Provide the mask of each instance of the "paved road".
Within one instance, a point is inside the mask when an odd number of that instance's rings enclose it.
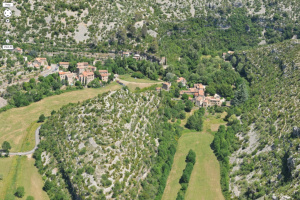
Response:
[[[29,155],[34,153],[37,148],[37,147],[40,142],[39,133],[39,131],[41,127],[40,125],[36,130],[35,133],[35,146],[31,151],[25,152],[9,153],[9,155],[21,155],[19,156],[25,155]]]

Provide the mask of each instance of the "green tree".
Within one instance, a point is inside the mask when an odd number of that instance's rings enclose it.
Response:
[[[2,149],[6,152],[8,152],[11,148],[11,146],[9,142],[5,141],[4,141],[2,145]]]
[[[120,44],[124,44],[127,38],[126,30],[124,28],[120,28],[117,33],[118,43]]]
[[[150,52],[155,53],[158,51],[158,45],[157,40],[154,40],[150,45],[149,50]]]
[[[185,104],[185,111],[187,112],[191,112],[191,111],[194,106],[193,102],[189,100],[187,100]]]
[[[183,99],[181,100],[188,100],[188,96],[189,97],[187,94],[183,94],[181,98]]]
[[[25,191],[24,187],[18,187],[15,193],[15,196],[19,197],[17,198],[21,198],[25,195]]]
[[[186,162],[190,162],[194,165],[196,161],[196,156],[195,152],[191,149],[191,151],[190,149],[186,158]]]
[[[41,114],[39,118],[38,122],[44,122],[46,118],[44,114]]]
[[[145,38],[147,35],[147,28],[146,24],[143,24],[141,32],[143,38]]]
[[[98,78],[95,79],[88,84],[87,86],[90,88],[100,88],[101,86],[100,82]]]
[[[25,199],[28,200],[34,200],[34,197],[33,196],[29,196]]]
[[[239,85],[238,90],[236,90],[234,98],[233,98],[231,103],[233,104],[231,105],[239,105],[247,101],[249,97],[249,94],[247,86],[245,83],[241,83],[243,84]]]

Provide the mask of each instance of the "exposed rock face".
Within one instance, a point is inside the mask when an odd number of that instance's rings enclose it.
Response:
[[[3,107],[7,105],[7,101],[4,99],[0,97],[0,108]]]

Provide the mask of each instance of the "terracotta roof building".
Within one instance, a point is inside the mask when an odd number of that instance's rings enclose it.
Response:
[[[171,83],[165,82],[164,82],[162,86],[162,90],[163,89],[167,91],[169,91],[171,86]]]
[[[182,83],[183,87],[184,85],[185,87],[187,82],[185,78],[181,77],[180,76],[177,80],[177,83]]]
[[[100,74],[101,80],[107,82],[108,81],[108,77],[109,75],[108,70],[98,70],[99,74]]]
[[[65,69],[68,69],[69,65],[69,62],[59,62],[59,66]]]

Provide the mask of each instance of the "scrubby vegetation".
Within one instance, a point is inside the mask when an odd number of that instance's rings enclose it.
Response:
[[[230,108],[226,117],[230,126],[224,135],[224,130],[220,130],[223,134],[220,133],[216,134],[214,144],[216,154],[221,162],[222,170],[222,188],[225,193],[227,198],[231,196],[237,196],[240,198],[257,198],[264,197],[280,198],[284,196],[293,197],[299,189],[297,186],[299,170],[299,152],[299,133],[298,128],[300,125],[298,120],[299,116],[299,81],[298,79],[300,70],[299,65],[300,46],[298,40],[292,40],[235,54],[234,56],[237,61],[235,65],[236,70],[250,82],[249,96],[247,95],[247,86],[240,87],[237,91],[238,95],[232,100],[239,106]],[[226,136],[229,128],[231,135],[237,131],[235,127],[239,120],[242,122],[242,129],[239,130],[237,135],[240,141],[241,146],[237,151],[233,152],[237,146],[232,144],[232,136]],[[232,193],[228,193],[229,189]]]
[[[52,115],[42,127],[40,131],[41,135],[46,139],[39,144],[39,149],[35,152],[36,164],[41,174],[46,177],[44,189],[51,199],[64,198],[90,198],[96,196],[105,198],[155,199],[162,195],[170,169],[172,165],[177,143],[174,136],[180,137],[180,128],[177,124],[172,125],[168,123],[164,113],[163,106],[165,101],[152,92],[140,93],[132,93],[124,89],[120,91],[108,93],[82,103],[68,105]]]

